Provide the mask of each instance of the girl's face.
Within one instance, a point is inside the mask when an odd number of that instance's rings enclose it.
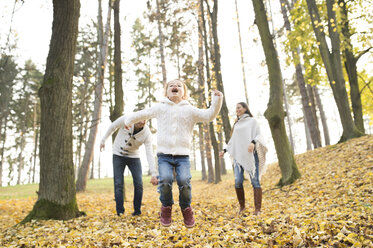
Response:
[[[181,101],[184,95],[184,90],[183,83],[179,81],[173,81],[168,84],[166,94],[168,98],[172,101]]]
[[[236,107],[236,112],[237,116],[239,116],[243,115],[246,111],[246,110],[241,104],[237,104]]]

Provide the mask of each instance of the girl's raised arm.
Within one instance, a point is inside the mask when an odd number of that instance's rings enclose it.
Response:
[[[193,115],[196,122],[208,122],[213,120],[218,114],[221,108],[223,100],[223,94],[219,91],[215,90],[213,93],[211,106],[207,109],[202,109],[194,108],[193,111]]]
[[[156,104],[155,106],[154,106],[150,108],[141,110],[137,112],[134,112],[128,116],[127,117],[125,120],[125,125],[129,127],[130,126],[140,121],[151,119],[155,117],[156,115],[157,109],[158,109]]]

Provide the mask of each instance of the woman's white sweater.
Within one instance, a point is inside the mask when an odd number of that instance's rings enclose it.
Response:
[[[167,98],[162,99],[159,103],[155,104],[153,107],[136,112],[128,116],[125,121],[125,125],[129,126],[139,121],[153,118],[157,118],[157,153],[176,155],[189,155],[192,133],[194,125],[198,122],[208,122],[213,120],[219,112],[222,104],[223,96],[217,96],[213,95],[211,107],[207,109],[199,109],[189,104],[185,99],[177,104],[171,101]]]

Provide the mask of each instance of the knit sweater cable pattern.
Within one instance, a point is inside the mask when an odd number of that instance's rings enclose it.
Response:
[[[193,106],[185,99],[177,104],[171,101],[167,98],[162,99],[159,103],[155,104],[153,107],[136,112],[130,115],[126,118],[125,123],[128,126],[139,121],[153,118],[157,118],[157,153],[176,155],[189,155],[192,133],[194,125],[198,122],[208,122],[213,120],[218,114],[221,108],[223,96],[217,96],[213,95],[211,107],[207,109],[200,109]]]

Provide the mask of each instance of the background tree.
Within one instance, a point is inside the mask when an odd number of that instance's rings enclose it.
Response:
[[[272,37],[270,33],[266,11],[262,0],[252,0],[255,14],[255,22],[258,28],[262,43],[268,69],[270,86],[270,96],[265,115],[270,127],[276,150],[278,161],[281,171],[282,177],[277,185],[281,186],[293,183],[300,175],[292,153],[286,133],[284,122],[283,100],[282,77],[278,55],[273,43]]]
[[[308,94],[307,95],[306,85],[302,69],[301,59],[300,58],[301,56],[299,47],[291,48],[291,55],[293,59],[295,67],[296,79],[300,91],[302,107],[304,112],[304,120],[309,130],[312,141],[314,148],[321,147],[321,141],[320,132],[318,128],[318,121],[316,116],[312,114],[311,106]],[[288,16],[288,11],[291,12],[291,9],[287,10],[286,5],[287,7],[285,0],[280,0],[281,6],[281,10],[283,17],[286,31],[289,33],[291,32],[291,25]]]
[[[120,4],[120,0],[115,0],[114,3],[114,69],[114,80],[115,84],[114,87],[115,101],[114,108],[110,110],[110,120],[113,122],[123,114],[124,105],[123,96],[122,74],[122,70],[121,63],[122,65],[121,54],[121,30],[119,14]]]
[[[85,190],[88,178],[89,167],[92,162],[94,154],[94,146],[96,138],[99,123],[101,119],[102,99],[103,93],[103,89],[104,77],[107,63],[108,43],[110,28],[112,5],[111,0],[109,0],[108,12],[107,17],[107,21],[105,29],[105,32],[103,36],[101,31],[98,32],[98,41],[100,48],[100,52],[98,66],[97,70],[98,78],[95,87],[95,93],[94,108],[91,123],[89,136],[88,141],[85,147],[85,153],[83,159],[82,164],[79,169],[78,176],[76,184],[76,188],[78,192]],[[101,0],[99,0],[99,17],[101,12]]]
[[[361,136],[362,134],[356,127],[353,121],[351,114],[347,96],[341,61],[340,37],[336,25],[336,15],[334,7],[334,0],[326,0],[327,14],[328,32],[331,43],[331,49],[330,49],[326,40],[325,28],[322,23],[318,8],[314,0],[307,0],[308,11],[311,18],[313,29],[318,43],[319,49],[328,77],[338,109],[341,122],[343,129],[343,133],[340,140],[341,142],[352,138]]]
[[[13,85],[14,87],[16,77],[19,72],[16,64],[13,57],[5,54],[1,54],[0,61],[0,138],[1,142],[0,147],[1,151],[0,172],[0,188],[2,185],[3,169],[5,158],[4,154],[6,149],[5,144],[7,138],[8,120],[9,115],[10,111],[9,105],[13,95]]]
[[[69,0],[67,1],[53,1],[53,17],[52,34],[46,68],[42,86],[39,91],[41,106],[40,147],[40,181],[38,195],[38,199],[34,206],[32,211],[27,215],[23,222],[33,219],[68,219],[76,217],[82,214],[77,207],[72,150],[72,81],[74,69],[74,60],[77,36],[78,32],[78,25],[80,6],[79,0]]]

